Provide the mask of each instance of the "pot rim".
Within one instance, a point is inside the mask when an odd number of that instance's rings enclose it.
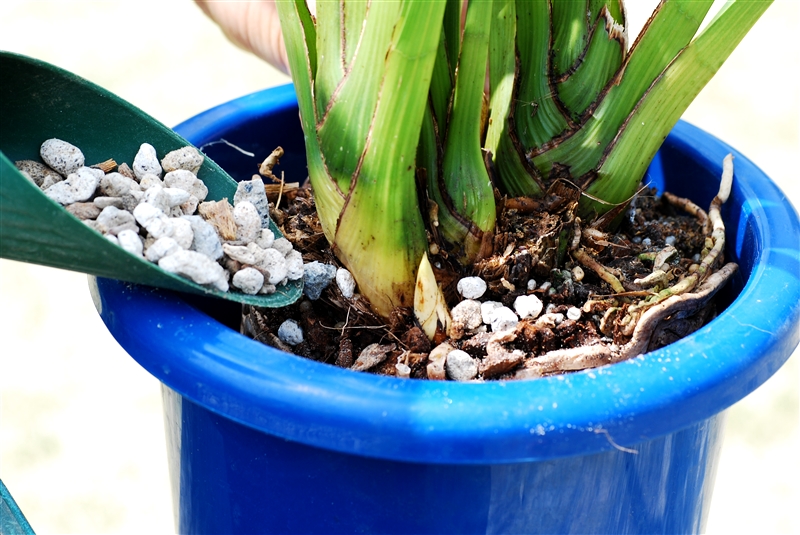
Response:
[[[730,152],[735,155],[735,179],[726,220],[739,224],[728,230],[729,249],[736,258],[749,253],[752,270],[739,296],[714,320],[691,335],[664,348],[621,363],[567,375],[524,381],[469,383],[407,380],[349,371],[282,352],[242,336],[192,306],[178,293],[99,278],[89,278],[96,306],[109,330],[126,351],[161,382],[191,401],[235,421],[285,439],[340,452],[400,461],[453,464],[489,464],[541,460],[597,453],[624,446],[629,447],[677,431],[712,416],[734,404],[769,378],[788,358],[800,339],[800,220],[785,196],[755,164],[726,144],[688,123],[679,122],[665,142],[719,177],[723,157]],[[176,128],[187,137],[258,114],[297,107],[291,84],[255,93],[213,108]],[[658,157],[651,170],[661,166]]]

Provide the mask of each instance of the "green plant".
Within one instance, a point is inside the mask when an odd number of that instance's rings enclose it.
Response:
[[[696,33],[714,0],[662,0],[629,52],[622,0],[492,0],[402,1],[318,0],[315,20],[303,0],[278,0],[278,7],[305,134],[309,173],[323,230],[340,260],[353,272],[361,291],[380,315],[388,316],[393,307],[412,305],[419,266],[425,264],[431,236],[441,237],[449,255],[468,265],[486,254],[496,225],[495,189],[508,196],[542,197],[554,184],[574,189],[582,219],[611,221],[634,194],[654,154],[679,117],[769,5],[771,0],[730,0],[700,34]]]

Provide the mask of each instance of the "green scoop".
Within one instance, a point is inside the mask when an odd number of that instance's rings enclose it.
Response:
[[[295,302],[302,295],[302,281],[290,282],[269,295],[246,295],[233,288],[228,293],[210,289],[161,269],[155,264],[127,252],[65,210],[19,172],[13,162],[26,159],[40,162],[39,151],[42,142],[51,138],[58,138],[80,147],[88,166],[110,159],[131,164],[142,142],[154,145],[161,159],[166,153],[191,144],[170,129],[132,105],[100,87],[70,73],[41,61],[15,54],[0,51],[0,257],[179,291],[215,297],[263,307],[281,307]],[[198,174],[209,190],[207,200],[233,199],[237,186],[235,181],[214,162],[206,158]],[[271,229],[279,237],[278,229],[271,222]]]

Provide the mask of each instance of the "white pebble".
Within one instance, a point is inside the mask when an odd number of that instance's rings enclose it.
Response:
[[[163,269],[190,279],[199,284],[212,287],[224,292],[229,290],[226,271],[219,264],[202,254],[192,251],[180,249],[176,252],[160,259],[158,265]]]
[[[260,236],[261,226],[262,223],[260,215],[253,204],[247,201],[244,201],[237,204],[233,210],[233,216],[236,226],[236,235],[237,241],[247,244],[255,240]]]
[[[107,174],[101,178],[99,185],[101,194],[108,197],[121,197],[132,190],[141,192],[142,188],[136,181],[116,172]]]
[[[194,239],[194,235],[191,222],[189,220],[181,218],[175,218],[170,220],[172,224],[172,232],[171,237],[173,237],[179,246],[185,249],[190,249]]]
[[[157,157],[156,151],[154,147],[147,143],[143,143],[136,155],[133,162],[132,169],[137,179],[141,180],[147,173],[152,173],[160,177],[162,173],[162,169]]]
[[[167,203],[170,208],[178,207],[183,204],[187,202],[191,196],[187,191],[178,188],[167,187],[162,189],[163,194],[167,197]]]
[[[520,318],[536,318],[541,312],[543,308],[543,303],[536,295],[521,295],[516,298],[514,302],[514,309]]]
[[[256,242],[261,248],[266,249],[270,248],[273,246],[275,239],[274,233],[270,229],[266,228],[262,228],[260,236],[256,240]]]
[[[482,324],[481,303],[475,300],[469,299],[465,299],[452,308],[451,313],[452,322],[458,325],[465,330],[469,331],[477,328]]]
[[[194,195],[190,195],[188,200],[180,205],[179,207],[183,215],[192,215],[196,212],[199,205],[199,201]]]
[[[532,291],[536,289],[537,288],[537,284],[535,280],[533,279],[529,279],[527,283],[527,289],[530,291]]]
[[[156,175],[152,173],[147,173],[140,179],[139,184],[141,190],[145,191],[154,186],[165,187],[164,182]]]
[[[501,302],[493,301],[487,301],[482,303],[481,304],[481,312],[482,322],[485,324],[490,325],[494,316],[495,311],[503,306]]]
[[[89,167],[80,167],[76,172],[69,174],[66,180],[53,184],[43,192],[49,197],[60,204],[65,205],[86,201],[91,198],[98,186],[99,180],[95,173]]]
[[[552,285],[550,281],[546,281],[542,283],[539,288],[540,290],[545,291],[549,290]]]
[[[407,365],[399,361],[395,366],[397,377],[402,378],[409,378],[411,373],[411,368]]]
[[[246,246],[237,246],[226,243],[222,245],[223,251],[232,259],[243,264],[254,265],[260,265],[266,258],[266,250],[262,249],[255,243],[251,243]]]
[[[244,294],[255,295],[260,291],[264,283],[264,275],[255,268],[247,267],[235,273],[232,279],[233,286],[240,289]]]
[[[475,378],[478,373],[478,366],[476,361],[467,353],[461,350],[453,350],[447,354],[445,366],[448,378],[457,381],[468,381]]]
[[[191,172],[187,170],[179,169],[167,173],[164,177],[164,183],[167,187],[183,189],[195,197],[201,202],[205,200],[208,193],[208,189],[202,181]]]
[[[644,238],[642,241],[642,246],[643,244],[646,248],[647,247],[651,246],[652,243],[650,238]]]
[[[466,299],[479,299],[485,292],[487,288],[486,282],[482,279],[478,277],[464,277],[457,284],[457,291]]]
[[[96,220],[99,227],[104,234],[112,234],[116,235],[125,230],[138,231],[138,229],[135,218],[131,213],[124,210],[119,209],[114,206],[108,206],[101,211]]]
[[[339,268],[336,273],[335,280],[343,296],[348,299],[353,297],[355,288],[355,281],[351,273],[347,269]]]
[[[287,318],[280,326],[278,330],[278,338],[283,342],[289,345],[294,346],[303,342],[303,331],[296,321]]]
[[[507,307],[501,306],[495,310],[492,316],[491,327],[493,332],[500,332],[510,330],[517,326],[519,319],[513,311]]]
[[[582,314],[581,310],[579,308],[572,306],[574,307],[569,307],[566,313],[567,318],[571,320],[576,321],[580,319]]]
[[[105,235],[105,238],[112,243],[116,244],[114,245],[119,245],[119,241],[117,237],[117,236],[112,235],[108,234],[109,235]]]
[[[293,250],[293,246],[289,240],[283,237],[274,240],[272,247],[280,252],[285,256],[291,251]]]
[[[143,250],[143,244],[141,239],[137,232],[125,229],[117,234],[118,242],[121,247],[127,251],[137,256],[142,256]]]
[[[45,163],[51,168],[59,173],[63,176],[67,176],[84,166],[85,161],[84,156],[80,149],[73,145],[65,141],[53,138],[45,141],[40,148],[40,155]]]
[[[676,237],[674,236],[667,236],[665,239],[665,244],[668,246],[672,246],[674,245],[676,241]]]
[[[274,249],[265,249],[264,259],[257,266],[261,268],[269,273],[268,284],[277,285],[283,281],[288,275],[288,269],[285,257],[278,251]]]
[[[287,278],[292,281],[298,280],[302,278],[304,273],[302,255],[299,251],[293,250],[285,257],[287,269]]]
[[[161,164],[164,171],[168,173],[180,169],[189,171],[194,174],[197,174],[204,160],[203,156],[198,150],[191,146],[187,146],[170,152],[162,159]]]
[[[583,269],[579,266],[575,266],[572,270],[573,279],[578,282],[582,281],[584,277],[584,273]]]
[[[154,241],[147,249],[144,256],[151,262],[157,262],[162,258],[176,252],[182,248],[177,243],[172,237],[163,237]]]
[[[145,227],[149,235],[156,239],[166,236],[173,237],[175,228],[173,220],[162,213],[159,217],[152,219]]]
[[[164,216],[163,211],[147,203],[141,203],[134,208],[133,213],[136,220],[141,226],[146,228],[149,223],[153,220]]]

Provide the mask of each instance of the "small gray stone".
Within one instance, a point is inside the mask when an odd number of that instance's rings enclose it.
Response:
[[[567,318],[571,320],[576,321],[580,319],[582,314],[582,310],[578,308],[573,306],[568,308],[566,314]]]
[[[193,240],[190,249],[205,255],[213,260],[217,260],[223,256],[223,249],[218,234],[212,225],[207,222],[200,216],[184,216],[184,219],[190,221],[193,234]]]
[[[462,350],[453,350],[447,355],[445,364],[447,375],[450,379],[457,381],[468,381],[474,379],[478,373],[478,365],[474,358]]]
[[[485,292],[487,288],[487,285],[485,281],[479,277],[467,277],[460,279],[457,285],[457,291],[466,299],[479,299]]]
[[[236,233],[237,241],[242,243],[247,244],[257,239],[261,234],[261,227],[262,225],[261,218],[255,206],[250,201],[243,201],[236,204],[233,210],[233,215],[236,226]]]
[[[161,164],[164,171],[168,173],[177,170],[187,170],[196,175],[198,172],[204,160],[203,155],[194,147],[189,146],[169,152],[162,160]]]
[[[74,203],[66,206],[66,210],[77,217],[82,220],[89,219],[96,219],[102,210],[93,203],[91,202],[80,202],[78,203]]]
[[[501,306],[494,311],[491,318],[491,327],[493,332],[499,332],[509,330],[515,328],[518,323],[519,319],[515,313],[510,309],[504,306]]]
[[[89,200],[96,190],[99,180],[89,167],[81,167],[76,172],[69,175],[66,180],[56,183],[43,191],[46,195],[60,204],[65,205]]]
[[[201,202],[205,200],[208,194],[208,189],[203,182],[190,171],[182,169],[178,169],[167,173],[164,178],[164,182],[167,187],[177,188],[182,189],[197,198]]]
[[[97,217],[97,222],[101,231],[105,234],[119,235],[119,233],[125,230],[138,231],[138,227],[135,217],[129,212],[117,208],[113,206],[107,206]]]
[[[244,293],[250,295],[255,295],[260,291],[264,284],[264,277],[262,273],[255,268],[247,267],[235,273],[232,279],[232,285],[237,288],[238,288]]]
[[[302,329],[297,322],[291,319],[287,319],[279,326],[278,333],[278,338],[283,342],[292,346],[295,346],[303,342],[303,333]]]
[[[131,191],[141,191],[142,189],[140,185],[136,181],[116,172],[105,175],[99,182],[100,192],[103,196],[110,197],[121,197]]]
[[[304,273],[303,277],[304,285],[303,292],[309,299],[314,300],[319,299],[323,291],[336,276],[336,269],[334,266],[315,261],[304,265]]]
[[[229,290],[226,271],[217,263],[198,252],[181,249],[160,259],[158,263],[159,267],[167,271],[190,279],[198,284],[212,287],[224,292]]]
[[[142,203],[144,196],[144,192],[138,191],[132,191],[127,194],[121,197],[122,204],[122,208],[128,211],[132,212],[138,205]]]
[[[145,256],[150,262],[157,262],[162,258],[176,252],[182,248],[177,243],[172,237],[163,237],[152,242],[146,249]]]
[[[514,302],[514,309],[520,318],[536,318],[542,312],[543,304],[541,300],[537,296],[530,294],[532,295],[522,295],[517,297]]]
[[[40,154],[44,162],[51,168],[63,176],[68,176],[84,166],[85,161],[84,156],[80,149],[73,145],[65,141],[53,138],[45,141],[40,148]]]
[[[138,180],[141,180],[146,174],[151,173],[160,177],[162,173],[162,169],[158,160],[155,148],[151,145],[147,143],[143,143],[135,156],[132,168],[135,175]]]
[[[239,182],[234,198],[234,207],[241,202],[246,201],[252,203],[260,215],[262,221],[261,228],[267,228],[270,220],[269,215],[269,206],[263,181],[260,177],[256,175],[249,181],[245,181]]]
[[[127,229],[121,231],[117,234],[118,244],[125,250],[137,256],[141,257],[143,253],[143,243],[137,232]]]
[[[109,206],[113,206],[120,209],[124,209],[122,197],[113,197],[102,196],[94,198],[93,203],[99,210],[101,210]]]
[[[42,163],[31,160],[15,161],[15,166],[35,183],[41,189],[45,189],[60,181],[64,180],[64,177],[52,169]]]
[[[353,297],[355,288],[355,281],[351,273],[347,269],[339,268],[336,272],[335,280],[343,296],[348,299]]]

